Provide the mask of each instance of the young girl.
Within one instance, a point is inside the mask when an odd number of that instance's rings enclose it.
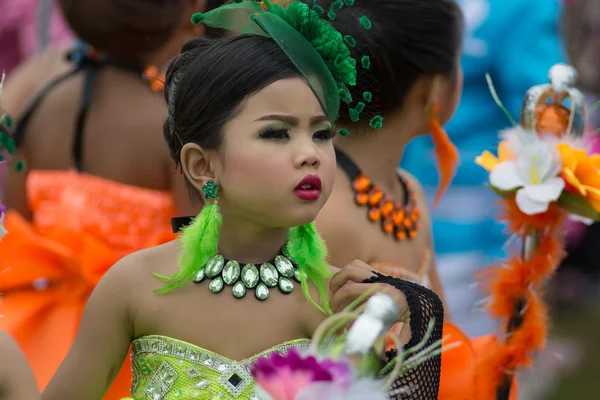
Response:
[[[173,169],[162,139],[161,128],[166,115],[166,108],[160,97],[159,73],[187,40],[203,32],[189,22],[189,14],[204,9],[205,1],[175,0],[166,2],[89,0],[84,2],[61,0],[60,5],[66,21],[86,45],[79,45],[70,52],[50,50],[26,63],[11,74],[6,85],[2,107],[14,118],[14,136],[18,149],[17,157],[27,160],[27,169],[20,172],[10,169],[4,191],[5,203],[9,209],[5,223],[9,233],[0,246],[0,270],[7,270],[0,282],[4,318],[0,319],[0,327],[10,332],[26,353],[41,388],[45,386],[66,354],[74,339],[87,298],[102,275],[117,261],[125,255],[146,247],[172,240],[170,220],[176,210],[194,210],[177,173]],[[125,366],[120,386],[127,392],[131,378],[129,366]]]
[[[39,398],[39,394],[36,385],[35,380],[22,352],[18,346],[5,331],[0,330],[0,400],[34,400]]]
[[[356,259],[361,259],[385,273],[429,286],[442,298],[444,293],[437,271],[427,202],[420,184],[408,172],[398,169],[405,147],[412,138],[430,132],[436,147],[440,176],[440,187],[436,202],[450,182],[458,160],[456,150],[441,127],[449,120],[457,106],[462,87],[462,73],[459,61],[462,37],[463,16],[455,0],[355,0],[355,6],[338,10],[332,24],[352,36],[357,44],[350,51],[357,60],[368,56],[368,67],[362,72],[369,76],[350,89],[352,98],[362,100],[367,92],[373,95],[370,101],[363,100],[364,108],[358,117],[342,113],[337,125],[349,136],[337,138],[335,142],[337,161],[336,185],[330,199],[317,218],[317,225],[328,245],[331,263],[341,265]],[[440,395],[441,399],[478,398],[483,391],[474,384],[486,381],[475,376],[476,366],[475,354],[480,345],[490,350],[495,338],[485,336],[472,345],[462,331],[447,323],[444,328],[447,339],[463,344],[456,349],[445,353]],[[358,29],[355,23],[362,13],[368,15],[373,29]],[[316,2],[327,11],[332,2],[325,0]],[[377,116],[382,117],[382,124],[378,126],[370,122]],[[356,101],[349,106],[356,109]]]
[[[442,125],[450,118],[458,102],[462,85],[461,71],[459,62],[462,26],[462,14],[454,0],[437,0],[424,2],[417,0],[358,0],[354,3],[366,12],[375,27],[369,30],[353,28],[351,34],[358,44],[352,51],[356,59],[366,54],[365,46],[373,49],[369,55],[370,67],[364,73],[374,78],[360,82],[350,91],[354,98],[362,98],[362,93],[368,91],[374,96],[356,122],[343,113],[337,125],[350,133],[349,137],[339,137],[335,143],[338,164],[336,185],[330,200],[319,215],[317,224],[327,242],[332,264],[342,265],[355,259],[378,265],[382,271],[430,285],[442,297],[443,291],[437,274],[427,203],[419,184],[405,171],[397,171],[404,148],[413,137],[430,132],[431,124]],[[351,7],[338,11],[332,24],[340,29],[351,29],[359,11]],[[372,117],[371,109],[383,116],[382,127],[378,130],[367,125]],[[444,184],[448,183],[454,164],[454,160],[444,165]],[[443,133],[436,129],[435,133],[440,143],[449,143]],[[323,7],[327,9],[328,1],[323,1]]]
[[[91,296],[74,345],[42,396],[46,399],[100,399],[132,345],[132,398],[256,399],[248,367],[257,358],[294,347],[305,347],[314,331],[329,311],[337,312],[368,290],[386,291],[394,295],[403,314],[411,316],[408,347],[422,338],[429,320],[436,319],[432,341],[441,338],[442,303],[431,291],[410,283],[373,273],[369,267],[357,261],[338,271],[325,262],[326,250],[312,223],[333,189],[336,165],[332,139],[334,135],[332,120],[339,107],[339,90],[334,79],[340,61],[328,64],[309,40],[300,34],[295,16],[308,16],[304,32],[322,32],[332,36],[336,52],[348,54],[340,34],[300,3],[290,3],[290,11],[267,4],[268,12],[252,1],[234,3],[210,14],[195,17],[209,25],[211,21],[242,21],[244,26],[232,27],[248,32],[264,32],[213,41],[198,38],[186,44],[167,72],[165,92],[170,114],[163,130],[171,154],[192,194],[208,202],[199,215],[182,233],[179,240],[129,255],[110,269]],[[404,392],[401,398],[436,399],[437,395],[440,357],[412,370],[407,382],[415,391]],[[312,71],[306,79],[297,64]],[[236,18],[220,18],[230,10]],[[303,62],[288,54],[301,54]]]

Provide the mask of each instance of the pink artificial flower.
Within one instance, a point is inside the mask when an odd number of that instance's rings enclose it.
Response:
[[[252,373],[258,386],[274,400],[294,400],[302,390],[314,382],[331,382],[341,386],[344,390],[348,388],[351,382],[351,372],[348,366],[342,363],[329,360],[320,362],[313,356],[302,357],[296,350],[292,349],[284,356],[277,353],[268,358],[264,358],[256,362],[252,369]]]

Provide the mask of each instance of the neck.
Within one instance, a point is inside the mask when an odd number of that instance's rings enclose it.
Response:
[[[269,228],[262,226],[250,221],[242,221],[233,217],[229,217],[223,214],[223,223],[220,230],[219,245],[219,253],[228,259],[237,261],[243,264],[250,263],[254,263],[259,264],[274,259],[286,242],[289,228]]]
[[[412,129],[399,118],[386,118],[382,130],[373,130],[369,129],[369,133],[353,135],[347,138],[341,137],[336,138],[335,146],[348,155],[367,176],[378,183],[382,190],[389,192],[397,185],[397,169],[400,163],[405,147],[415,135]],[[352,127],[347,128],[352,132]]]

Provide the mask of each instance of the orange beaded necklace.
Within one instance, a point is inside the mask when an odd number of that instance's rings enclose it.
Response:
[[[399,181],[403,186],[406,194],[404,202],[394,202],[391,197],[385,193],[370,180],[346,154],[336,148],[336,154],[338,166],[342,168],[351,180],[354,193],[354,198],[357,205],[368,208],[368,216],[369,220],[375,223],[380,223],[384,232],[391,235],[398,240],[413,239],[416,237],[419,226],[420,210],[418,208],[416,198],[409,182],[398,176]]]

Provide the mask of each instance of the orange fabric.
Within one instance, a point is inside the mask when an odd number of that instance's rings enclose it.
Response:
[[[87,298],[103,275],[118,260],[129,253],[174,239],[175,235],[171,232],[170,219],[175,213],[170,194],[142,189],[72,172],[60,171],[32,171],[28,177],[27,188],[33,215],[33,223],[26,222],[18,213],[8,211],[5,222],[8,233],[0,243],[0,291],[3,295],[0,307],[0,328],[8,331],[22,347],[35,374],[40,390],[45,387],[65,356],[75,337]],[[106,399],[118,399],[128,396],[131,382],[131,372],[128,359]]]
[[[460,329],[451,323],[444,323],[444,345],[450,348],[442,353],[442,376],[438,400],[490,400],[496,398],[496,383],[494,365],[485,362],[491,354],[495,354],[500,347],[495,335],[487,335],[470,340]],[[517,400],[517,385],[515,379],[511,391],[510,400]]]

